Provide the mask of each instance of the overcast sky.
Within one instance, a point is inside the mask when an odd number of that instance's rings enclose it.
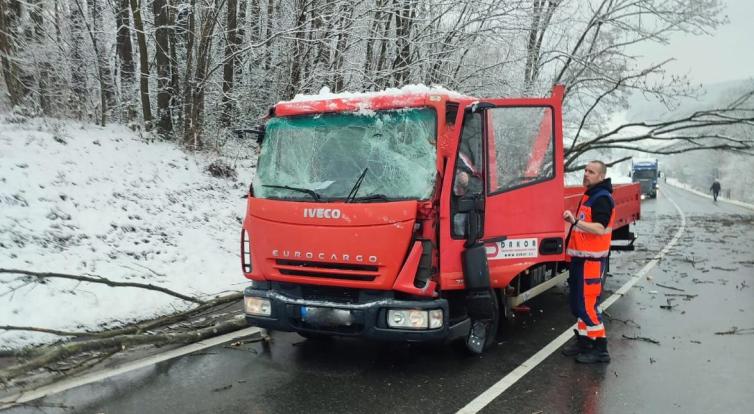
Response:
[[[676,35],[672,39],[670,45],[643,46],[641,53],[645,56],[646,62],[658,62],[672,56],[677,59],[667,66],[668,72],[683,75],[688,75],[692,81],[708,84],[725,81],[754,78],[754,0],[728,0],[726,12],[731,22],[719,28],[716,33],[711,36]]]

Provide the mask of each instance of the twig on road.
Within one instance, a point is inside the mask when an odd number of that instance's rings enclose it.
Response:
[[[665,296],[678,297],[680,297],[684,299],[685,300],[689,300],[694,298],[698,296],[697,294],[667,294],[666,292]]]
[[[731,330],[719,332],[715,332],[715,335],[739,335],[754,334],[754,328],[747,328],[739,329],[738,327],[734,326],[730,329]]]
[[[655,344],[660,345],[660,341],[651,338],[639,336],[634,336],[632,337],[624,334],[621,336],[625,339],[633,340],[637,340],[651,343]]]
[[[631,319],[625,320],[613,317],[612,315],[605,311],[604,310],[601,314],[609,319],[607,320],[621,322],[626,325],[630,324],[634,326],[639,329],[641,328],[639,324],[632,320]]]
[[[678,288],[661,284],[660,283],[656,283],[657,286],[668,289],[678,291],[684,292],[686,290]]]

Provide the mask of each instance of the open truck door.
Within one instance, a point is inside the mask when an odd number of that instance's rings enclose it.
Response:
[[[557,85],[552,96],[544,99],[486,99],[468,106],[464,113],[457,157],[451,207],[452,237],[463,236],[466,241],[462,255],[462,264],[466,291],[466,305],[472,324],[466,347],[473,352],[481,352],[494,338],[502,312],[509,313],[512,305],[503,293],[517,275],[515,294],[521,292],[522,277],[527,290],[546,281],[549,274],[544,263],[563,260],[564,224],[562,217],[564,206],[563,157],[561,107],[563,87]]]
[[[514,286],[519,293],[544,282],[547,276],[544,267],[539,268],[526,280],[512,280],[515,276],[539,263],[563,260],[564,245],[564,223],[562,216],[564,209],[564,185],[562,119],[562,103],[564,88],[558,84],[549,98],[488,99],[484,101],[485,127],[484,131],[487,179],[485,191],[485,217],[482,241],[485,246],[492,286],[509,287],[512,281],[525,286]]]

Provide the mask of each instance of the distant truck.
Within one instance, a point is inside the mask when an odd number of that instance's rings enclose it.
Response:
[[[565,88],[556,86],[550,98],[477,99],[438,89],[417,90],[418,87],[359,95],[327,96],[276,103],[265,125],[258,130],[261,152],[255,178],[248,193],[246,214],[241,232],[241,262],[244,276],[252,281],[243,294],[247,323],[273,330],[297,332],[305,337],[353,336],[394,341],[444,341],[456,339],[470,351],[478,354],[494,341],[499,322],[511,316],[511,310],[567,279],[565,246],[569,228],[561,217],[565,209],[576,211],[585,188],[565,186],[561,106]],[[614,186],[615,211],[614,240],[633,240],[629,225],[640,218],[639,184],[631,183]]]
[[[657,197],[658,180],[660,173],[658,159],[652,160],[637,160],[632,163],[631,176],[634,183],[640,183],[641,192],[642,196],[653,198]]]

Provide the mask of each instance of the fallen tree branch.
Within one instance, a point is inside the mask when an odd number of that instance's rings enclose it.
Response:
[[[120,349],[115,347],[101,350],[101,353],[91,356],[75,363],[68,367],[62,367],[56,368],[48,367],[47,369],[52,372],[67,376],[75,375],[88,369],[96,365],[120,351]]]
[[[6,382],[20,375],[48,365],[79,353],[112,348],[124,349],[127,347],[143,345],[162,345],[180,343],[191,343],[237,330],[247,326],[247,322],[242,318],[235,318],[210,327],[191,332],[151,334],[123,335],[107,338],[97,338],[89,340],[66,343],[45,348],[43,354],[29,361],[0,370],[0,381]]]
[[[215,307],[229,303],[239,301],[244,295],[240,292],[216,298],[210,301],[203,302],[201,305],[189,310],[168,315],[120,328],[105,331],[95,332],[84,332],[64,331],[38,327],[16,326],[8,325],[0,326],[0,330],[6,330],[29,331],[47,333],[62,336],[87,337],[96,338],[107,338],[121,335],[136,334],[144,332],[148,330],[174,323]],[[34,348],[27,351],[23,350],[15,351],[4,351],[7,356],[32,355],[41,353],[44,348]]]
[[[625,339],[633,340],[637,340],[651,343],[655,344],[660,345],[660,342],[654,339],[646,337],[639,336],[635,336],[631,337],[624,334],[621,336]]]
[[[156,291],[170,295],[183,300],[199,304],[205,303],[194,297],[188,296],[163,287],[157,286],[150,284],[145,284],[134,282],[119,282],[110,280],[100,276],[84,276],[50,272],[38,272],[16,269],[8,269],[0,268],[0,274],[17,274],[24,275],[41,279],[58,278],[103,284],[114,287],[133,287]]]

